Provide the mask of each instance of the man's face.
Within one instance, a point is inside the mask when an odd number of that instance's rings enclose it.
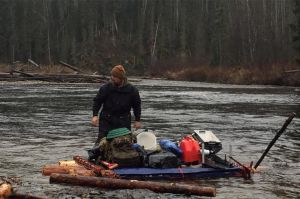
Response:
[[[123,80],[121,78],[111,75],[111,79],[114,85],[119,86],[121,85]]]

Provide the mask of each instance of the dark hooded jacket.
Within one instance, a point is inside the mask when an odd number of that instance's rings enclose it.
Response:
[[[130,112],[132,107],[135,118],[135,121],[140,121],[141,113],[141,101],[138,90],[132,85],[128,83],[121,87],[117,87],[112,84],[112,82],[109,82],[100,87],[99,91],[94,99],[93,110],[93,116],[97,116],[100,109],[102,107],[99,119],[99,134],[98,139],[107,135],[108,131],[112,130],[112,129],[125,127],[131,130],[131,116]]]

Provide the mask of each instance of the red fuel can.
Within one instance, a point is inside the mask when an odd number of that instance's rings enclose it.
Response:
[[[182,161],[186,163],[199,163],[200,161],[200,148],[199,144],[196,140],[191,137],[193,136],[186,136],[180,143],[180,147],[183,153],[182,154]]]

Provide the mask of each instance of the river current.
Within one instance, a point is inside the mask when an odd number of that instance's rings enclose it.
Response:
[[[223,149],[218,154],[223,157],[227,154],[232,154],[235,159],[248,164],[252,161],[256,162],[272,139],[279,130],[292,111],[297,115],[270,151],[261,164],[261,172],[253,175],[252,180],[245,180],[241,178],[225,178],[190,181],[186,182],[195,185],[217,187],[217,198],[300,198],[300,87],[252,86],[214,84],[198,82],[169,81],[163,80],[143,80],[132,83],[139,89],[142,101],[142,124],[144,129],[153,130],[159,139],[166,138],[174,141],[179,140],[185,135],[191,134],[195,129],[210,130],[222,141]],[[61,160],[71,159],[75,154],[87,156],[86,150],[92,146],[97,136],[97,128],[91,126],[92,106],[93,98],[98,90],[100,84],[60,84],[37,82],[0,82],[0,178],[6,178],[17,177],[20,182],[13,185],[16,192],[26,193],[45,198],[173,198],[192,198],[184,195],[167,193],[156,193],[146,190],[110,190],[53,184],[49,184],[49,177],[41,175],[41,168],[47,164],[54,164]]]

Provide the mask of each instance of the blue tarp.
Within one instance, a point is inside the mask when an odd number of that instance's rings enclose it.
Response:
[[[162,178],[166,177],[171,178],[183,178],[187,177],[192,178],[205,178],[226,177],[235,176],[241,173],[242,172],[241,168],[236,167],[234,168],[217,169],[213,168],[169,168],[165,169],[153,168],[119,168],[114,170],[115,173],[124,178]]]

